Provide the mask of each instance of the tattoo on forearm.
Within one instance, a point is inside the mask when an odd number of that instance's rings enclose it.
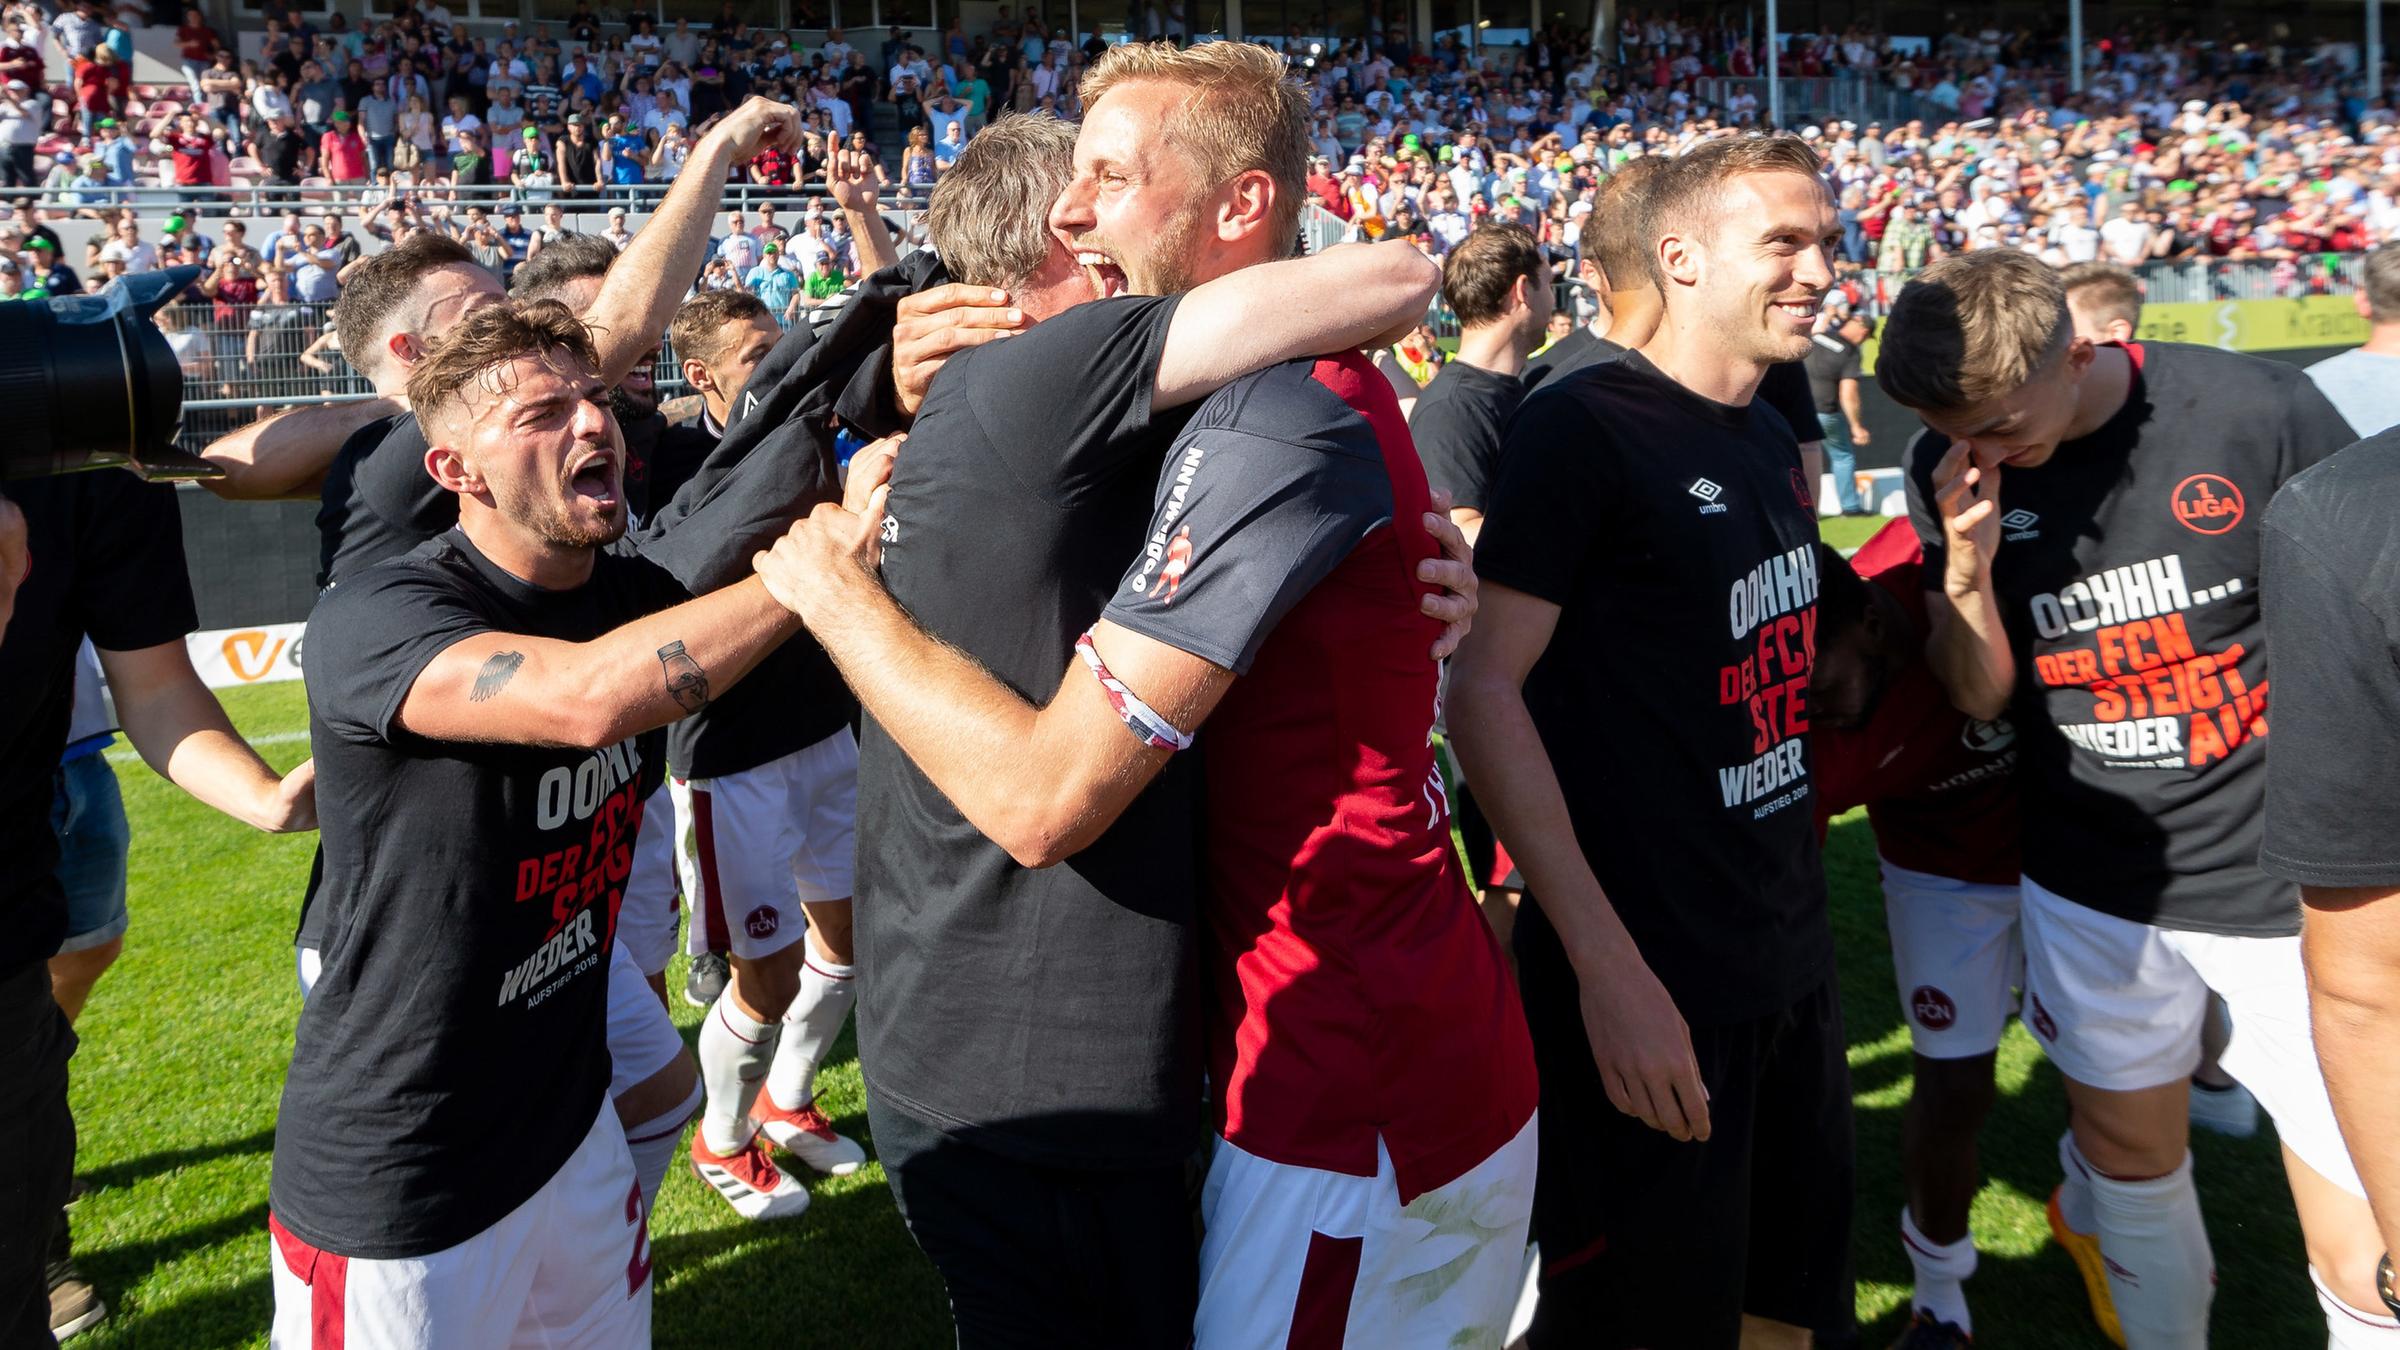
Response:
[[[481,667],[469,695],[471,702],[483,702],[495,697],[517,673],[525,659],[521,652],[503,651],[493,654]]]
[[[704,669],[686,652],[684,644],[679,639],[659,649],[658,654],[664,674],[667,694],[688,714],[697,713],[710,702],[709,685]]]

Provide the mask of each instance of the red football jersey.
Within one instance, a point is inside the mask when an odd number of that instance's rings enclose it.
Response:
[[[1430,492],[1389,383],[1356,354],[1274,368],[1231,385],[1201,407],[1167,458],[1150,547],[1109,606],[1109,619],[1225,665],[1240,675],[1198,735],[1207,785],[1203,911],[1209,934],[1211,1073],[1227,1139],[1268,1160],[1362,1176],[1376,1173],[1378,1138],[1390,1152],[1403,1201],[1453,1180],[1509,1142],[1532,1116],[1538,1094],[1529,1036],[1502,952],[1464,883],[1432,743],[1439,671],[1429,652],[1440,625],[1421,614],[1417,565],[1437,550],[1421,523]]]
[[[1863,803],[1883,859],[1912,871],[1977,883],[2013,885],[2019,878],[2015,732],[2006,719],[1985,723],[1959,713],[1922,658],[1897,677],[1864,727],[1848,732],[1819,728],[1813,733],[1819,822]],[[1850,559],[1854,570],[1898,599],[1921,634],[1927,627],[1921,544],[1907,520],[1893,520]]]

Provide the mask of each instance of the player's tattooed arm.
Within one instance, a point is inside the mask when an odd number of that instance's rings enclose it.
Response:
[[[500,692],[523,665],[525,659],[523,653],[515,651],[495,652],[481,667],[469,695],[470,701],[480,703],[488,700]]]
[[[523,633],[482,632],[457,641],[432,659],[414,678],[399,709],[398,724],[416,736],[446,742],[601,748],[693,715],[749,673],[762,657],[800,630],[800,622],[754,577],[641,618],[585,642],[564,642]]]
[[[710,694],[706,672],[686,650],[684,642],[677,640],[659,648],[657,655],[663,671],[667,693],[686,714],[696,714],[709,704]]]

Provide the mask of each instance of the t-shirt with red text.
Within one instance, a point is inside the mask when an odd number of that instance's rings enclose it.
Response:
[[[2171,929],[2245,935],[2289,935],[2299,926],[2297,892],[2259,869],[2271,665],[2260,618],[2260,517],[2282,483],[2357,438],[2300,367],[2181,343],[2130,346],[2136,372],[2125,406],[2093,434],[2065,443],[2039,468],[2001,468],[2001,533],[1992,575],[2017,669],[2011,717],[2020,735],[2024,875],[2066,899],[2126,919]],[[1929,429],[1907,455],[1910,518],[1925,547],[1924,584],[1940,585],[1947,545],[1931,501],[1931,474],[1950,442]]]
[[[420,672],[450,645],[489,631],[580,643],[689,597],[664,569],[637,556],[601,553],[589,582],[570,590],[543,590],[503,572],[454,529],[401,558],[362,571],[325,595],[310,617],[308,690],[323,855],[321,973],[301,1013],[277,1124],[269,1205],[276,1219],[311,1246],[350,1257],[397,1260],[443,1250],[489,1227],[530,1197],[575,1152],[602,1106],[611,1071],[604,1022],[609,949],[645,801],[663,777],[663,735],[653,732],[596,750],[428,741],[400,726],[400,709]]]
[[[1524,684],[1525,703],[1555,771],[1581,850],[1646,962],[1694,1025],[1726,1025],[1780,1012],[1817,987],[1832,973],[1832,945],[1812,797],[1807,692],[1814,659],[1818,586],[1815,514],[1792,426],[1762,396],[1738,407],[1712,401],[1670,380],[1637,351],[1548,380],[1527,399],[1511,425],[1475,560],[1481,578],[1559,606],[1555,631]],[[1558,942],[1551,925],[1538,921],[1518,928],[1518,944]],[[1540,908],[1540,878],[1528,877],[1527,905]]]
[[[1864,804],[1881,858],[1911,871],[1975,883],[2014,886],[2020,877],[2015,731],[2005,717],[1989,723],[1958,712],[1926,661],[1919,657],[1894,677],[1866,724],[1854,730],[1812,729],[1819,821]],[[1904,640],[1920,644],[1928,628],[1920,542],[1906,520],[1888,523],[1849,560],[1854,571],[1894,596],[1908,616],[1912,634]]]
[[[1357,354],[1277,366],[1226,386],[1197,409],[1160,471],[1152,528],[1104,617],[1239,674],[1199,736],[1207,792],[1203,913],[1208,927],[1209,1057],[1225,1138],[1267,1160],[1369,1177],[1378,1170],[1378,1138],[1390,1152],[1402,1201],[1453,1180],[1506,1144],[1532,1116],[1538,1094],[1528,1032],[1497,942],[1469,895],[1449,833],[1449,809],[1432,750],[1439,668],[1429,655],[1440,625],[1421,615],[1416,566],[1436,551],[1421,523],[1430,492],[1392,390],[1371,365]]]

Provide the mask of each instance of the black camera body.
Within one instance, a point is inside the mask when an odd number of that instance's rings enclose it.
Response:
[[[10,421],[9,435],[0,436],[0,478],[30,478],[94,468],[124,467],[152,481],[217,477],[223,470],[176,447],[182,412],[182,373],[175,354],[150,318],[196,280],[203,269],[187,265],[119,278],[102,293],[0,303],[0,414]]]

